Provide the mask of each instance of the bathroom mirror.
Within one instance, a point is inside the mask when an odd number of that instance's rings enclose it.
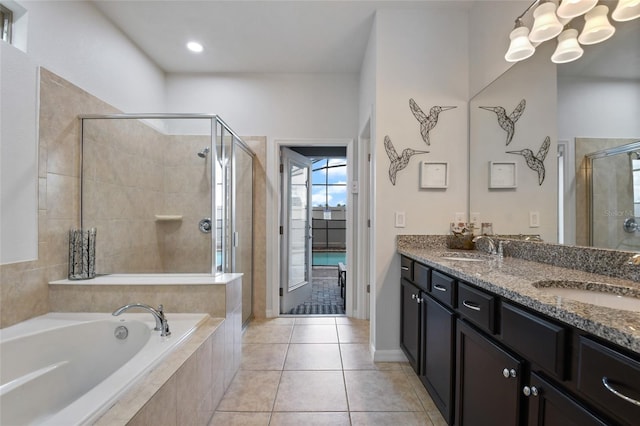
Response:
[[[212,273],[220,263],[212,254],[214,242],[212,199],[212,164],[217,162],[212,140],[215,117],[188,118],[142,117],[119,115],[113,116],[82,116],[82,151],[81,222],[84,229],[96,227],[96,272],[100,274],[121,273]]]
[[[590,245],[581,229],[591,226],[584,194],[576,198],[585,171],[581,166],[584,155],[604,149],[594,141],[598,139],[617,140],[613,145],[624,144],[640,139],[640,86],[640,19],[616,24],[616,34],[610,39],[597,45],[584,46],[584,56],[573,63],[556,65],[549,60],[556,43],[546,42],[538,47],[534,56],[515,65],[470,100],[470,163],[469,214],[478,216],[481,222],[493,222],[494,232],[501,234],[540,234],[544,241],[583,245]],[[488,189],[488,161],[508,161],[517,161],[517,189]],[[499,125],[496,112],[479,108],[483,106],[502,106],[510,115],[522,99],[527,99],[524,111],[515,124],[515,132],[510,144],[506,146],[506,131]],[[507,152],[530,149],[535,155],[539,154],[546,136],[550,136],[549,148],[544,160],[545,178],[541,184],[538,179],[538,173],[528,166],[524,155]],[[618,207],[603,205],[594,207],[594,211],[612,212]]]

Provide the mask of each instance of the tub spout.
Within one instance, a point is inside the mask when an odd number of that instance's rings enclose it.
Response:
[[[171,333],[169,329],[169,325],[163,311],[163,305],[159,305],[157,310],[150,306],[145,304],[139,303],[134,303],[125,305],[115,310],[111,315],[117,316],[132,308],[140,308],[146,310],[151,313],[154,317],[156,324],[154,330],[161,331],[161,336],[169,336]]]

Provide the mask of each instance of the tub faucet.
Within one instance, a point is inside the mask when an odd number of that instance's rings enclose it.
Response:
[[[487,236],[483,235],[479,236],[474,237],[472,241],[475,243],[476,242],[482,240],[486,240],[488,243],[488,252],[491,254],[497,254],[496,244],[494,240],[491,238]]]
[[[156,324],[154,330],[161,331],[161,336],[169,336],[171,333],[169,329],[169,325],[163,311],[163,305],[159,305],[157,310],[150,306],[145,304],[139,303],[134,303],[125,305],[115,310],[112,314],[113,316],[117,316],[132,308],[140,308],[146,310],[151,313],[154,317]]]

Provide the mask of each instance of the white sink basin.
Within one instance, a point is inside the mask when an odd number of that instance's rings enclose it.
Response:
[[[629,293],[628,289],[604,283],[589,283],[565,281],[542,281],[532,284],[537,288],[552,295],[562,298],[589,304],[627,311],[640,312],[640,294],[624,294],[617,294],[622,291]]]

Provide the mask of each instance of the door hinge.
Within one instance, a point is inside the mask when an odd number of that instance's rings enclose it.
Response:
[[[284,292],[283,293],[283,289],[281,286],[279,289],[279,296],[282,297]]]
[[[368,157],[368,162],[371,162],[371,155],[369,152]]]
[[[370,293],[370,286],[371,288],[370,284],[368,285],[367,285],[366,289],[367,293]]]
[[[283,173],[284,169],[284,166],[281,162],[280,166],[279,171],[280,169],[280,173]]]
[[[371,221],[369,218],[367,221],[367,227],[370,228],[371,228]]]
[[[284,230],[282,225],[281,227],[280,225],[279,230],[279,234],[282,235],[283,235]]]

